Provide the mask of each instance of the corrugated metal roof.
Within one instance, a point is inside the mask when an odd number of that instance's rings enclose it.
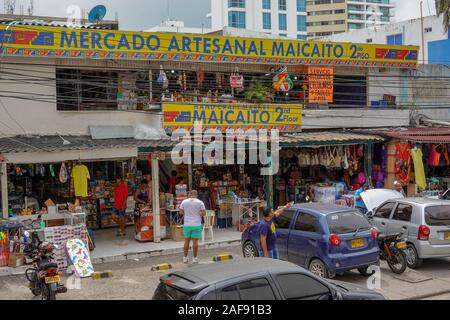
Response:
[[[420,143],[450,143],[450,127],[415,127],[413,128],[399,128],[391,129],[371,130],[370,133],[379,134],[391,138],[410,141]]]
[[[306,133],[286,134],[280,136],[280,144],[299,144],[320,145],[333,144],[358,143],[371,142],[382,141],[385,139],[376,135],[362,134],[339,132],[304,132]]]
[[[0,138],[0,153],[6,154],[8,153],[31,152],[53,152],[87,150],[120,148],[143,147],[154,149],[166,149],[172,147],[173,143],[169,138],[157,140],[139,140],[127,138],[123,139],[112,139],[94,140],[89,136],[35,136],[31,137],[23,136],[14,136],[16,137]],[[64,140],[70,142],[70,144],[64,144]]]

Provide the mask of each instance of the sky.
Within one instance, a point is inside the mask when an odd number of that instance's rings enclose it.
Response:
[[[76,5],[87,12],[94,6],[98,4],[102,4],[106,6],[108,10],[107,19],[114,19],[116,13],[118,13],[121,29],[141,31],[158,25],[161,21],[166,20],[168,16],[172,19],[185,21],[187,27],[202,27],[202,23],[207,28],[210,24],[210,19],[206,17],[210,10],[210,0],[102,0],[34,0],[34,14],[48,16],[70,16],[67,12],[68,8],[72,5]],[[420,0],[394,0],[397,5],[395,12],[395,21],[400,21],[420,17]],[[423,11],[425,15],[435,14],[434,0],[423,0]],[[31,0],[16,0],[17,14],[21,5],[26,9]],[[3,5],[0,9],[3,13]]]

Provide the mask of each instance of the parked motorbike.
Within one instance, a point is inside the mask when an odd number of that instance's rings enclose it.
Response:
[[[378,240],[380,251],[380,259],[385,260],[388,264],[393,273],[399,274],[403,273],[407,267],[407,262],[406,253],[407,245],[406,240],[401,232],[397,234],[389,235],[379,235]]]
[[[34,296],[40,296],[44,300],[56,300],[56,294],[67,292],[67,288],[64,285],[60,284],[60,275],[57,264],[53,262],[54,258],[54,250],[58,248],[50,242],[41,242],[36,232],[32,232],[31,237],[29,233],[25,232],[24,236],[25,244],[24,254],[33,260],[33,267],[26,270],[25,274],[28,281],[30,290]]]

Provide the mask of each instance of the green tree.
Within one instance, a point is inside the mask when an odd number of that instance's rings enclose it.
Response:
[[[244,95],[246,100],[252,103],[259,103],[266,102],[271,96],[271,91],[268,87],[264,86],[262,82],[259,80],[254,80]]]
[[[450,0],[436,0],[435,2],[436,8],[436,12],[439,17],[442,15],[443,17],[443,24],[446,31],[446,33],[449,29],[450,21]]]

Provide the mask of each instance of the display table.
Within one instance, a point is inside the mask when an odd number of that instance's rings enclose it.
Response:
[[[180,210],[178,209],[166,209],[167,214],[166,215],[167,222],[169,226],[172,225],[182,225],[183,223],[183,217],[180,213]]]
[[[232,209],[232,219],[233,225],[237,225],[240,231],[241,228],[241,219],[248,218],[246,219],[253,220],[255,217],[258,222],[260,219],[260,208],[261,200],[254,200],[252,201],[230,202],[222,202],[231,205]]]

